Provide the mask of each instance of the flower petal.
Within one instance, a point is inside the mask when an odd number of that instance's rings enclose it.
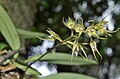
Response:
[[[100,53],[97,48],[97,45],[95,41],[90,41],[90,46],[91,48],[95,59],[98,61],[97,57],[96,57],[95,53],[99,53],[98,54],[101,58],[102,60],[102,57]]]

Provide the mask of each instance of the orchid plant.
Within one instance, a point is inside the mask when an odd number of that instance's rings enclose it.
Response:
[[[47,31],[47,32],[51,35],[47,37],[49,38],[42,38],[38,37],[39,39],[46,40],[50,40],[54,41],[57,40],[61,43],[57,45],[57,46],[65,44],[66,45],[72,50],[72,54],[71,59],[72,60],[74,55],[77,56],[79,55],[77,54],[82,55],[80,56],[86,60],[88,60],[88,57],[86,52],[84,48],[87,45],[89,45],[93,53],[93,55],[95,59],[96,60],[98,61],[96,54],[98,54],[102,60],[102,56],[101,54],[98,50],[97,48],[97,44],[94,40],[94,38],[104,40],[102,39],[107,39],[108,36],[112,36],[111,35],[119,30],[119,27],[118,29],[114,31],[110,31],[106,29],[104,29],[104,28],[107,23],[108,22],[103,20],[106,18],[106,17],[102,19],[99,23],[95,24],[94,21],[95,20],[89,20],[88,22],[92,23],[91,24],[90,26],[87,26],[87,28],[85,28],[84,23],[82,18],[80,18],[81,22],[82,23],[76,23],[78,22],[73,20],[69,17],[68,16],[67,23],[64,19],[64,16],[62,20],[62,21],[65,26],[69,29],[71,30],[71,35],[67,38],[63,40],[62,40],[58,34],[57,34],[49,28]],[[80,39],[82,34],[87,34],[90,40],[90,41],[86,43],[87,42],[83,43],[85,42],[80,42],[79,39]],[[100,33],[98,36],[98,32]]]

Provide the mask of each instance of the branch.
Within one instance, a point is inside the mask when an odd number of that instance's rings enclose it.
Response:
[[[8,52],[8,54],[0,56],[0,64],[1,64],[6,60],[10,58],[14,55],[20,51],[25,49],[23,46],[22,48]]]

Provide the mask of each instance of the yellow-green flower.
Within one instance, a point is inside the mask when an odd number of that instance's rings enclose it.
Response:
[[[86,32],[92,41],[92,36],[97,38],[101,38],[97,35],[96,30],[94,26],[94,21],[92,20],[88,21],[93,23],[89,26],[87,28],[85,32],[85,34]]]
[[[118,31],[119,29],[118,27],[118,29],[114,31],[110,31],[105,29],[99,29],[98,31],[100,32],[101,36],[106,36],[104,37],[112,36],[112,33],[114,33]]]
[[[98,31],[100,32],[101,36],[106,36],[104,37],[111,36],[111,34],[109,34],[109,31],[105,29],[99,29]]]
[[[95,25],[95,29],[97,30],[102,29],[105,27],[105,23],[106,25],[108,21],[104,21],[104,19],[107,17],[104,17],[99,23]]]
[[[64,22],[64,18],[63,16],[63,20],[62,20],[65,26],[69,28],[70,29],[74,29],[75,25],[75,23],[69,16],[68,18],[68,22]]]
[[[83,24],[83,20],[84,19],[80,18],[81,20],[81,24],[76,24],[74,29],[75,29],[76,32],[79,33],[79,36],[84,32],[85,28]]]
[[[88,58],[87,55],[84,49],[80,43],[78,43],[78,41],[75,40],[73,44],[73,47],[72,47],[72,57],[71,57],[71,61],[73,59],[74,53],[77,56],[79,53],[85,60],[88,60]],[[81,54],[81,50],[83,52],[83,54]],[[84,55],[83,54],[84,54]]]
[[[57,39],[58,40],[61,42],[62,42],[62,40],[59,36],[58,34],[57,34],[49,28],[47,29],[49,30],[45,30],[50,34],[49,38],[55,40]]]
[[[95,59],[97,60],[96,53],[101,57],[102,60],[102,57],[100,53],[97,48],[97,45],[95,41],[90,41],[90,46],[91,48]]]
[[[102,35],[100,36],[106,36],[104,37],[112,36],[111,32],[112,33],[114,33],[118,31],[119,29],[119,28],[115,31],[111,31],[104,29],[105,25],[105,24],[108,22],[103,20],[108,16],[104,17],[98,24],[96,24],[94,28]]]

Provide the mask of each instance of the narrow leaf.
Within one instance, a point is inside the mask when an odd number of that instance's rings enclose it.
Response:
[[[37,32],[27,31],[29,30],[18,29],[17,27],[17,31],[20,36],[24,38],[33,38],[37,36],[44,37],[42,36],[47,36],[47,34]]]
[[[36,70],[30,67],[29,67],[26,72],[27,72],[33,75],[40,75],[40,73]],[[27,67],[28,66],[18,62],[14,62],[14,63],[16,66],[24,71]]]
[[[13,50],[20,48],[20,42],[19,37],[17,33],[16,29],[12,21],[5,10],[4,9],[0,4],[0,31],[10,46]]]
[[[57,73],[59,74],[51,75],[46,77],[38,78],[39,79],[96,79],[96,78],[89,76],[81,74],[73,73]]]
[[[40,59],[41,61],[45,61],[56,64],[70,65],[84,65],[93,64],[97,64],[97,62],[93,60],[90,59],[87,61],[82,58],[78,56],[77,57],[75,56],[71,62],[71,55],[69,54],[64,53],[60,53],[56,52],[58,53],[49,53],[45,55],[45,56]],[[34,56],[30,58],[29,57],[26,61],[25,59],[25,63],[29,62],[34,61],[41,57],[43,55],[37,55],[35,56]]]

